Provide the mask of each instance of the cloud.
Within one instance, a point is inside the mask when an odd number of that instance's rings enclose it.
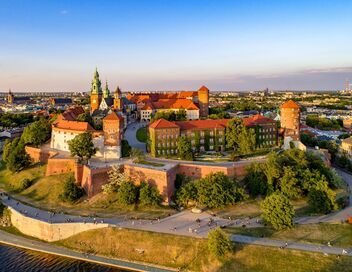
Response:
[[[67,10],[61,10],[60,13],[62,15],[66,15],[70,12]]]

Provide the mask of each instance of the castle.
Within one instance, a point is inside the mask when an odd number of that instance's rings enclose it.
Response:
[[[123,105],[121,91],[118,86],[114,94],[114,98],[111,97],[107,82],[104,91],[102,91],[101,84],[98,71],[96,69],[91,85],[91,91],[90,112],[95,126],[87,122],[78,121],[79,115],[86,113],[82,107],[74,107],[70,108],[58,116],[57,120],[52,125],[52,134],[50,146],[53,149],[60,151],[69,151],[68,142],[80,134],[86,132],[92,133],[94,145],[98,150],[95,156],[107,159],[117,159],[121,158],[121,141],[123,137],[123,130],[125,126],[125,120],[123,110]]]

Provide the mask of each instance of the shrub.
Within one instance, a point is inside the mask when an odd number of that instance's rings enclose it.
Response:
[[[22,180],[20,184],[19,190],[22,191],[28,188],[32,185],[33,181],[27,178],[26,178]]]
[[[222,230],[218,227],[208,233],[208,248],[211,254],[215,255],[217,257],[221,257],[225,255],[226,253],[231,251],[233,247],[232,243],[227,234]]]
[[[63,192],[63,193],[59,195],[59,197],[62,201],[67,202],[73,203],[84,195],[84,191],[82,187],[78,186],[75,182],[75,178],[71,175],[66,181],[64,185]]]
[[[156,206],[161,202],[162,198],[158,190],[155,186],[152,186],[145,182],[142,182],[140,186],[139,197],[140,204],[144,206]]]
[[[118,190],[117,195],[118,202],[125,205],[130,205],[135,203],[137,199],[137,187],[132,183],[134,182],[126,181],[121,184]]]

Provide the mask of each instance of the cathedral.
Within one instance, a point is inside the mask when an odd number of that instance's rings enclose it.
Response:
[[[91,85],[90,102],[90,113],[96,127],[101,127],[103,118],[113,111],[118,112],[116,113],[124,118],[125,122],[124,126],[126,126],[127,119],[124,113],[125,112],[123,100],[121,91],[119,87],[117,87],[113,95],[111,95],[107,80],[103,91],[101,82],[98,72],[96,68],[94,75]]]

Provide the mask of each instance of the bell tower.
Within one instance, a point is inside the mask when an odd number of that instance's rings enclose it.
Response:
[[[7,103],[9,104],[13,104],[14,100],[14,96],[10,88],[7,96]]]
[[[121,89],[118,87],[117,87],[114,93],[114,109],[120,111],[124,110],[123,109],[123,103]]]
[[[102,99],[102,94],[101,82],[99,78],[99,74],[96,68],[94,75],[91,85],[91,89],[90,106],[90,112],[92,113],[97,109],[98,109]]]

